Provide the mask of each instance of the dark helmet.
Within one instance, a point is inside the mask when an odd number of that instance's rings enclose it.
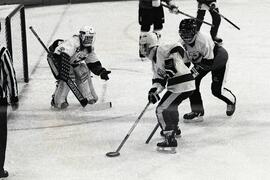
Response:
[[[196,36],[198,31],[197,30],[197,24],[196,19],[192,18],[188,18],[190,19],[184,19],[180,22],[179,27],[179,34],[181,38],[182,38],[184,42],[188,44],[193,43],[196,38]]]

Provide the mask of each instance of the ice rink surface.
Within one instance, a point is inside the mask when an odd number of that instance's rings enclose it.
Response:
[[[201,89],[205,107],[205,121],[197,124],[183,124],[181,115],[190,111],[189,102],[185,101],[179,108],[182,136],[178,141],[177,154],[163,154],[156,152],[156,143],[161,140],[158,130],[148,145],[144,143],[156,124],[155,111],[155,105],[151,105],[121,150],[121,156],[114,158],[105,157],[106,152],[115,151],[147,103],[147,93],[151,85],[151,79],[152,75],[150,62],[143,62],[138,59],[138,46],[139,26],[137,22],[138,1],[77,4],[30,8],[26,9],[26,27],[32,26],[47,45],[57,38],[68,38],[75,33],[84,25],[92,25],[96,30],[95,50],[103,65],[112,71],[109,82],[104,82],[94,75],[94,84],[101,100],[111,101],[113,105],[111,109],[100,111],[90,111],[87,107],[83,110],[70,92],[68,99],[70,106],[66,111],[53,111],[50,107],[51,95],[55,87],[54,79],[50,71],[46,60],[44,51],[31,32],[27,30],[29,64],[31,75],[30,81],[27,85],[20,84],[20,110],[9,113],[8,130],[9,128],[6,167],[10,174],[9,180],[144,180],[260,180],[270,179],[270,119],[269,67],[270,27],[269,20],[270,0],[229,0],[223,1],[219,0],[219,5],[221,13],[240,27],[240,31],[222,19],[219,36],[223,38],[225,47],[229,53],[230,69],[227,79],[227,87],[237,95],[237,108],[233,117],[226,117],[226,105],[212,96],[210,90],[210,74],[202,82]],[[180,21],[184,16],[171,14],[165,9],[166,20],[162,35],[162,43],[172,43],[178,40],[178,26]],[[181,10],[195,16],[196,12],[196,0],[192,1],[176,1]],[[202,31],[209,35],[209,26],[203,25]],[[212,22],[208,12],[205,20]]]

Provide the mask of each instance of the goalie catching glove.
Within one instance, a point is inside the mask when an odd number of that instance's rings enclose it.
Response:
[[[152,103],[153,104],[154,104],[160,100],[160,98],[158,94],[157,89],[156,87],[152,88],[151,88],[148,93],[148,101]]]
[[[104,80],[109,80],[108,74],[112,73],[110,72],[112,71],[108,71],[104,68],[101,72],[100,74],[100,78]]]

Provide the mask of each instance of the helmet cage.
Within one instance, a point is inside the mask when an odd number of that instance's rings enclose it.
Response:
[[[182,38],[184,42],[189,43],[195,42],[194,41],[196,37],[197,31],[193,29],[183,29],[181,30],[180,28],[179,33],[180,37]]]
[[[185,19],[181,21],[179,27],[179,34],[181,38],[182,38],[184,42],[189,44],[193,42],[196,39],[197,31],[198,33],[197,28],[197,24],[195,19]]]
[[[95,32],[93,28],[89,26],[86,26],[84,27],[79,31],[80,35],[81,42],[84,47],[89,47],[93,45],[95,40]]]
[[[156,34],[154,33],[148,33],[146,34],[141,36],[139,42],[139,49],[141,54],[145,56],[148,56],[153,47],[158,46],[158,38]]]

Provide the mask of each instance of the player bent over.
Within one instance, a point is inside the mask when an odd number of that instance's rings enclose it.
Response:
[[[157,143],[158,150],[168,150],[173,153],[175,152],[175,147],[177,147],[177,140],[175,139],[175,135],[176,131],[179,131],[178,124],[179,120],[179,116],[178,107],[182,101],[189,97],[193,92],[195,88],[195,83],[194,78],[187,66],[184,63],[183,56],[184,58],[184,50],[181,44],[176,44],[158,45],[158,36],[154,33],[147,33],[142,36],[140,40],[140,48],[142,53],[152,61],[153,76],[152,83],[152,87],[149,91],[148,95],[148,99],[151,103],[156,104],[154,103],[159,102],[156,109],[156,116],[161,128],[165,138],[163,142]],[[159,93],[161,93],[165,89],[167,90],[163,96],[160,101]]]
[[[109,80],[108,74],[112,71],[107,71],[102,65],[98,59],[94,50],[95,32],[92,26],[85,26],[80,29],[79,35],[74,35],[69,39],[64,41],[62,40],[57,40],[49,47],[50,51],[54,52],[53,57],[60,65],[62,58],[66,58],[70,59],[71,68],[70,69],[70,74],[75,76],[75,82],[84,97],[88,99],[88,103],[92,104],[98,101],[98,97],[93,86],[91,76],[91,72],[99,76],[104,80]],[[62,80],[57,81],[56,89],[53,96],[51,104],[54,107],[62,109],[68,106],[67,100],[67,96],[70,90],[67,84]]]
[[[227,104],[227,108],[226,112],[227,116],[231,116],[235,111],[236,102],[236,98],[234,94],[228,89],[224,87],[226,80],[226,74],[228,70],[227,62],[228,60],[228,54],[226,50],[221,46],[216,43],[209,37],[197,31],[197,25],[195,19],[184,19],[180,22],[179,29],[179,34],[181,38],[180,40],[185,49],[187,53],[187,58],[193,63],[196,70],[198,74],[195,79],[196,89],[193,94],[189,97],[190,101],[191,107],[192,112],[184,115],[184,122],[198,122],[203,121],[204,110],[201,96],[200,91],[200,84],[202,79],[211,71],[212,77],[212,82],[211,86],[212,94],[216,97],[223,101]]]

